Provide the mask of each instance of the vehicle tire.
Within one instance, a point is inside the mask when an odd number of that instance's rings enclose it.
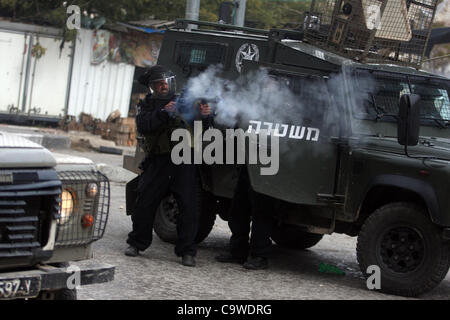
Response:
[[[293,225],[284,224],[275,227],[271,237],[274,242],[281,247],[292,249],[298,249],[300,250],[309,248],[315,245],[323,238],[323,234],[317,234],[306,232],[301,227]]]
[[[411,297],[417,296],[429,291],[438,285],[444,278],[448,272],[450,260],[450,243],[442,241],[440,229],[432,223],[423,208],[411,203],[403,202],[398,202],[386,205],[376,210],[372,215],[367,218],[360,231],[357,242],[357,258],[361,271],[366,278],[371,275],[366,273],[368,267],[374,265],[379,267],[381,272],[380,291],[392,294]]]
[[[157,210],[156,214],[153,228],[155,232],[161,240],[171,243],[175,243],[177,238],[176,223],[178,212],[178,208],[177,203],[174,197],[171,195],[162,200],[160,205]]]
[[[175,243],[177,238],[176,223],[179,211],[177,203],[172,194],[162,200],[155,217],[154,226],[154,230],[160,239],[166,242]],[[202,242],[210,233],[214,225],[216,217],[214,197],[209,193],[205,191],[197,183],[197,192],[195,201],[197,201],[198,229],[196,237],[196,243]]]

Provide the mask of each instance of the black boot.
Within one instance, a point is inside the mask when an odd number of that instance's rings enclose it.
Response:
[[[194,256],[188,255],[184,255],[182,258],[182,265],[191,267],[195,267],[196,265],[195,259]]]
[[[246,258],[244,257],[240,257],[234,256],[230,253],[224,253],[226,254],[222,254],[215,257],[215,260],[222,263],[232,263],[243,264],[246,260]]]
[[[267,269],[268,267],[268,259],[263,257],[249,257],[245,263],[243,264],[244,268],[252,270],[258,270]]]
[[[139,250],[136,247],[130,246],[124,251],[126,252],[124,252],[126,256],[129,256],[134,257],[138,255],[139,254]]]

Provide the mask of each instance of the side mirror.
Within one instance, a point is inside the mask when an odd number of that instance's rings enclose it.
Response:
[[[417,145],[419,140],[420,120],[420,96],[416,94],[405,94],[401,96],[399,104],[398,131],[398,143],[402,145],[413,146]]]

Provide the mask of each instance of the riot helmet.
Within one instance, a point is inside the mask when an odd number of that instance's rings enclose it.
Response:
[[[160,65],[156,65],[148,69],[144,75],[139,78],[139,82],[144,85],[148,87],[152,94],[156,98],[167,98],[173,96],[176,92],[176,84],[175,75],[171,71]]]

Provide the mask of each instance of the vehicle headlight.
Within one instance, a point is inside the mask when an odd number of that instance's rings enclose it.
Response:
[[[59,222],[58,220],[59,225],[63,225],[67,223],[69,220],[74,208],[74,198],[73,194],[69,191],[65,189],[64,189],[61,195],[61,208],[60,217]]]
[[[98,185],[95,183],[89,183],[86,188],[86,195],[91,198],[95,197],[97,195],[98,191]]]

